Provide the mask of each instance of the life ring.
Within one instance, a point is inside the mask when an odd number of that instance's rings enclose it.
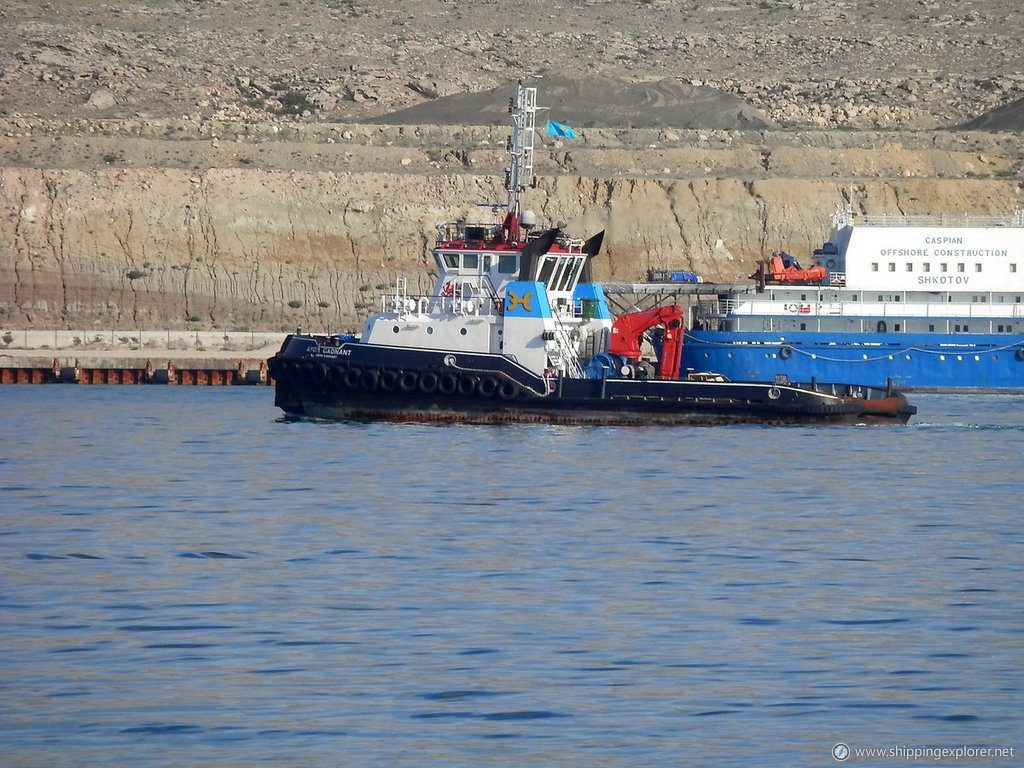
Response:
[[[363,371],[360,381],[362,388],[368,391],[375,391],[380,383],[380,373],[375,369],[367,369]]]
[[[781,396],[781,392],[778,387],[773,386],[768,389],[767,396],[772,400],[777,400]]]
[[[458,378],[457,390],[460,395],[467,396],[471,396],[476,392],[479,380],[475,375],[469,374],[464,374]]]
[[[418,386],[423,393],[430,394],[437,390],[439,377],[436,373],[429,371],[424,371],[419,377]]]
[[[405,393],[411,393],[416,389],[419,377],[416,371],[405,371],[398,377],[398,388]]]
[[[484,397],[490,397],[494,395],[498,388],[498,381],[492,376],[485,376],[480,381],[477,388],[478,394]]]
[[[519,394],[520,388],[516,382],[509,380],[504,380],[501,384],[498,390],[498,394],[501,399],[506,401],[514,399]]]
[[[439,393],[447,396],[454,394],[457,390],[458,384],[458,380],[455,374],[450,372],[446,372],[440,376],[437,387]]]
[[[793,348],[789,345],[785,345],[781,347],[779,354],[780,358],[784,359],[788,359],[792,357],[793,352]]]
[[[358,366],[352,366],[345,371],[343,383],[347,387],[351,389],[358,387],[361,381],[362,371]]]
[[[399,379],[399,371],[392,369],[384,369],[380,375],[380,388],[384,391],[393,391],[397,386]]]

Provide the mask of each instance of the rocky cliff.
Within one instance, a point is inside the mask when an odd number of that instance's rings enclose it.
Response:
[[[187,328],[228,330],[355,329],[399,276],[409,278],[410,291],[430,288],[433,269],[430,253],[436,223],[462,216],[490,219],[491,212],[474,203],[503,200],[504,129],[353,125],[297,126],[272,136],[241,134],[233,123],[107,123],[91,133],[74,124],[8,119],[0,147],[9,162],[0,168],[0,275],[0,326],[7,328]],[[544,139],[537,152],[537,185],[525,197],[543,221],[566,220],[576,236],[607,230],[604,249],[593,266],[599,280],[639,281],[651,267],[686,268],[714,281],[743,280],[756,260],[779,248],[804,258],[824,238],[834,206],[848,201],[868,212],[1008,212],[1022,204],[1020,165],[1024,140],[1019,134],[949,133],[671,131],[590,129],[578,141]],[[60,160],[47,167],[14,162],[41,150]]]

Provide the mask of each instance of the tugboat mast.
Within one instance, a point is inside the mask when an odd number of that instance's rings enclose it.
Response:
[[[513,117],[513,129],[507,145],[511,160],[510,165],[506,170],[506,187],[508,195],[507,213],[518,219],[520,212],[519,195],[533,179],[534,134],[536,121],[536,87],[526,87],[519,80],[516,99],[509,102],[509,111]]]

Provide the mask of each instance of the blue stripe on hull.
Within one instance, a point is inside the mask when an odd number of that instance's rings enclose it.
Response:
[[[720,373],[735,381],[770,381],[777,374],[786,374],[793,382],[808,382],[813,378],[821,382],[846,382],[883,387],[888,380],[902,389],[971,390],[1024,390],[1024,337],[1017,335],[857,334],[728,332],[688,331],[685,336],[682,363],[682,373],[709,371]]]

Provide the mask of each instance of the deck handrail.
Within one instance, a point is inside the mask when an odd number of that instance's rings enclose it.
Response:
[[[878,227],[908,227],[912,226],[957,227],[1024,227],[1024,209],[1017,209],[1011,214],[984,214],[962,213],[924,214],[869,214],[857,213],[847,208],[837,210],[833,217],[835,226],[856,225]]]

